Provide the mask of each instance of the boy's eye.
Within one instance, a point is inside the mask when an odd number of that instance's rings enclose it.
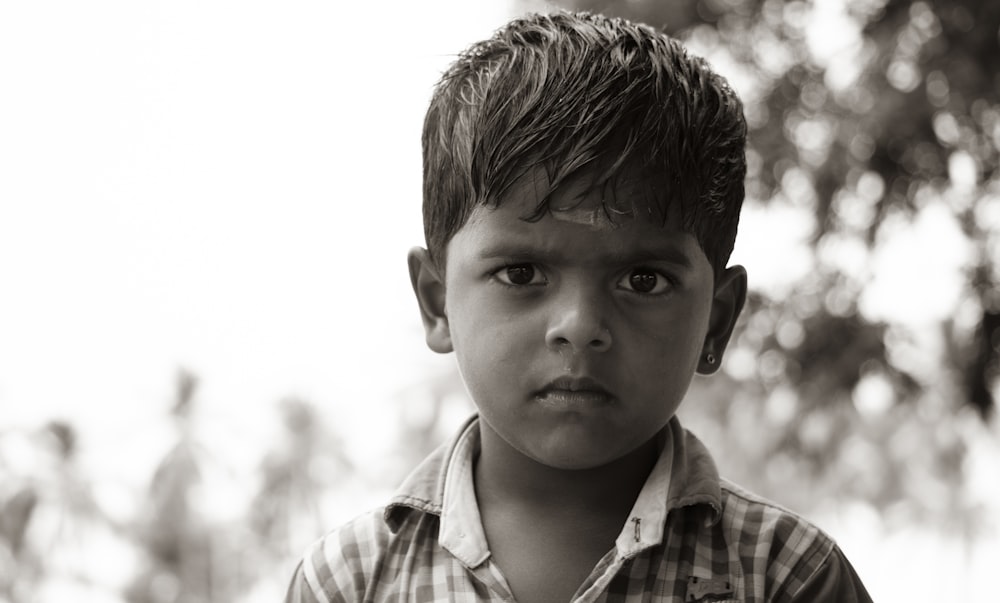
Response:
[[[495,277],[503,283],[508,285],[519,286],[538,284],[545,283],[544,279],[532,264],[516,264],[506,266],[502,268],[495,273]]]
[[[644,294],[658,294],[664,292],[671,287],[671,282],[664,276],[656,271],[648,268],[637,268],[632,270],[628,273],[619,281],[618,286],[624,289]]]

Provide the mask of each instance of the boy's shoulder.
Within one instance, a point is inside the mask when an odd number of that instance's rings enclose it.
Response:
[[[742,571],[756,576],[744,586],[761,600],[765,600],[871,602],[870,597],[855,570],[834,539],[814,523],[796,512],[721,477],[722,504],[715,530],[724,535],[726,555],[731,565],[736,560]]]
[[[377,569],[396,554],[394,550],[406,549],[411,544],[415,533],[412,529],[401,532],[391,530],[385,519],[385,507],[379,507],[362,514],[332,530],[309,546],[295,571],[286,601],[305,602],[342,600],[349,593],[361,600],[376,587],[379,578]],[[400,539],[408,542],[405,546],[400,547]]]
[[[835,540],[815,524],[800,514],[774,501],[753,492],[725,478],[720,477],[721,503],[720,523],[727,532],[742,534],[741,540],[767,537],[771,535],[778,537],[783,545],[802,548],[808,543],[815,543],[822,548],[835,546]]]
[[[771,500],[756,494],[724,478],[720,478],[722,504],[718,522],[719,529],[725,534],[731,552],[736,552],[744,563],[757,564],[766,560],[769,567],[768,573],[776,577],[795,574],[803,576],[810,576],[838,549],[835,540],[811,521],[799,514]]]

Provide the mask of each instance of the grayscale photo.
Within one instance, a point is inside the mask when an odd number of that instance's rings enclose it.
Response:
[[[48,0],[0,4],[0,603],[370,603],[391,601],[481,603],[848,603],[994,600],[1000,540],[1000,3],[983,0],[429,0],[425,2]]]

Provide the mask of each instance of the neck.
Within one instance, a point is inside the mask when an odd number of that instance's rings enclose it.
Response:
[[[536,461],[513,448],[484,422],[480,420],[481,450],[475,469],[475,488],[481,504],[497,503],[528,506],[538,510],[550,510],[562,513],[595,513],[603,515],[612,514],[625,518],[630,511],[659,455],[659,449],[656,437],[622,457],[599,467],[571,470],[553,468]]]

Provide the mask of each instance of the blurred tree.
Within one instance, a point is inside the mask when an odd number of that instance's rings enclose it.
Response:
[[[559,0],[553,4],[572,10],[588,10],[644,22],[676,36],[725,74],[744,99],[750,133],[748,143],[747,212],[783,208],[805,215],[806,268],[786,286],[771,291],[754,286],[721,379],[696,383],[702,404],[693,420],[722,447],[720,463],[766,494],[808,506],[826,495],[860,497],[907,518],[932,513],[937,520],[957,516],[964,449],[961,434],[973,413],[986,420],[994,410],[1000,342],[1000,3],[975,0],[845,0],[838,2],[767,0]],[[950,284],[925,281],[923,266],[909,268],[911,299],[892,311],[877,310],[879,275],[873,268],[895,236],[923,220],[954,227],[960,242],[924,241],[936,258],[959,257],[949,265],[957,284],[949,306],[922,321],[907,321],[921,294],[938,294]],[[540,9],[538,2],[521,0],[522,9]]]
[[[276,447],[266,454],[260,466],[261,484],[250,505],[250,523],[256,538],[259,551],[272,565],[277,561],[297,557],[305,547],[331,527],[321,507],[325,492],[338,481],[354,472],[353,464],[343,455],[341,441],[322,424],[313,405],[298,398],[287,398],[280,403],[282,433]]]
[[[32,601],[58,599],[70,592],[91,596],[107,596],[117,589],[121,574],[110,570],[90,553],[94,547],[113,554],[126,553],[129,547],[123,530],[100,506],[95,495],[95,485],[78,462],[77,431],[69,422],[53,419],[36,431],[26,433],[8,432],[0,435],[0,510],[0,601]]]
[[[144,516],[136,523],[137,539],[145,552],[146,566],[138,572],[126,590],[126,598],[133,603],[145,603],[231,601],[245,588],[253,569],[244,572],[243,559],[248,543],[241,532],[209,511],[214,495],[212,478],[218,475],[217,461],[195,436],[194,401],[198,380],[191,372],[181,371],[177,377],[175,398],[171,411],[177,426],[177,440],[158,465],[151,480]]]
[[[15,478],[11,475],[4,475],[3,489],[0,493],[0,601],[14,601],[22,599],[18,593],[26,589],[25,585],[30,580],[28,564],[25,560],[25,537],[30,520],[38,501],[38,496],[35,488],[24,480]]]
[[[37,583],[40,565],[32,556],[27,541],[27,531],[38,504],[38,484],[23,473],[22,463],[16,457],[22,456],[17,449],[24,449],[25,444],[22,434],[9,431],[0,432],[0,601],[22,601]]]

